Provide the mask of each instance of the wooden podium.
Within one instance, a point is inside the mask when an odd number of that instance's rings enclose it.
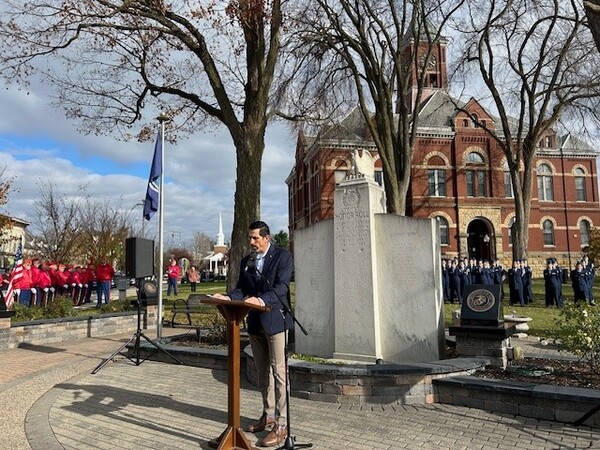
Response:
[[[256,449],[245,436],[240,426],[240,326],[244,318],[250,310],[263,311],[269,310],[268,306],[260,306],[248,304],[242,301],[224,300],[218,299],[205,295],[201,300],[202,303],[215,305],[227,322],[228,330],[228,425],[224,432],[217,439],[210,442],[218,445],[218,450],[243,449]]]

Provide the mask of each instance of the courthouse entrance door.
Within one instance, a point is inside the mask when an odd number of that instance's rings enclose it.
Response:
[[[469,224],[467,230],[468,237],[467,240],[469,258],[482,259],[487,259],[492,260],[495,256],[493,250],[495,248],[494,243],[494,237],[487,222],[482,219],[474,219]]]

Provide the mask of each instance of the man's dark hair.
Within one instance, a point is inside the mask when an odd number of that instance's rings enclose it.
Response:
[[[268,226],[265,222],[261,221],[255,221],[249,225],[249,230],[252,230],[259,229],[259,234],[263,237],[270,235],[270,230]]]

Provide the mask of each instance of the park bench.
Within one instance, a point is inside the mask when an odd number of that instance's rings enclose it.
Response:
[[[180,328],[195,329],[199,341],[200,339],[201,327],[192,322],[191,314],[200,313],[205,313],[211,308],[201,303],[201,299],[205,296],[202,294],[190,294],[187,300],[183,299],[176,299],[171,311],[172,314],[170,324],[172,328]],[[178,315],[184,319],[181,322],[177,322],[176,319]]]

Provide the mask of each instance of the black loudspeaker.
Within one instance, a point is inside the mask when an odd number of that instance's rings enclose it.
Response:
[[[126,275],[135,278],[143,278],[153,276],[154,272],[154,241],[142,238],[126,238]]]
[[[154,305],[158,304],[158,289],[156,284],[154,281],[146,280],[141,282],[139,289],[140,289],[140,299],[145,306],[150,305]]]

